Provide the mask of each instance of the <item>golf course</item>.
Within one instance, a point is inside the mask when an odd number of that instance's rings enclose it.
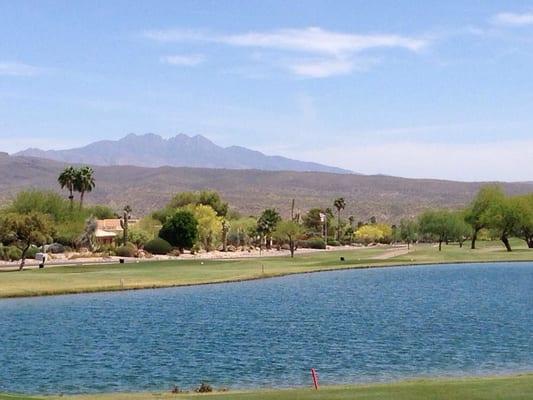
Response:
[[[135,263],[94,265],[56,266],[33,270],[0,272],[0,297],[21,297],[135,289],[144,289],[240,281],[266,278],[294,274],[353,268],[385,267],[405,265],[450,263],[461,262],[533,261],[533,253],[522,240],[512,239],[514,251],[507,253],[500,242],[479,242],[478,249],[472,250],[465,247],[461,248],[455,243],[443,247],[443,251],[438,251],[434,245],[424,244],[414,246],[408,251],[398,252],[396,248],[387,246],[360,248],[350,250],[328,251],[300,254],[296,253],[295,258],[285,257],[244,258],[232,260],[203,260],[141,261]]]

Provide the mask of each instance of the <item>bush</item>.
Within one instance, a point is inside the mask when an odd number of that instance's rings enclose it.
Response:
[[[213,388],[209,384],[205,383],[201,383],[200,387],[195,390],[198,393],[206,393],[213,392]]]
[[[144,245],[144,249],[148,252],[153,254],[164,255],[168,253],[172,250],[172,246],[165,240],[160,238],[156,238],[154,239],[149,241]]]
[[[17,261],[21,259],[22,255],[22,250],[15,246],[4,246],[0,245],[0,259],[4,261]]]
[[[312,238],[306,241],[306,246],[307,248],[316,249],[325,249],[326,247],[324,240],[321,238]]]
[[[152,236],[147,232],[143,230],[136,228],[134,228],[129,230],[128,237],[129,241],[133,243],[138,247],[140,248],[144,246],[153,236]]]
[[[129,242],[124,245],[117,248],[116,251],[117,256],[122,257],[135,257],[137,250],[134,244],[133,244]]]
[[[40,252],[41,252],[41,248],[36,246],[32,246],[27,250],[26,254],[26,258],[31,259],[35,259],[36,254]]]
[[[159,233],[159,237],[169,242],[173,246],[178,247],[180,250],[192,248],[198,237],[198,222],[192,212],[183,210],[181,210],[176,212],[173,216],[167,219]]]
[[[339,241],[335,240],[328,240],[328,245],[331,246],[335,246],[333,247],[339,246],[341,245]]]

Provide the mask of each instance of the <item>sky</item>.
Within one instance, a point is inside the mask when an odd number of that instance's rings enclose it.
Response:
[[[222,146],[239,145],[273,154],[348,168],[359,173],[462,180],[533,181],[533,2],[513,1],[304,1],[208,1],[22,1],[0,0],[0,150],[12,153],[30,147],[57,149],[78,147],[100,139],[117,139],[131,133],[155,133],[168,138],[179,133],[205,136]]]

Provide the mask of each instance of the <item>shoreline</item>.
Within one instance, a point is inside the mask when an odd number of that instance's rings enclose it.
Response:
[[[80,400],[85,399],[89,400],[104,399],[115,400],[130,399],[134,400],[199,397],[203,396],[227,398],[226,396],[244,396],[248,395],[259,396],[276,396],[272,398],[285,394],[318,394],[341,390],[351,391],[374,390],[381,392],[386,389],[394,390],[399,389],[437,386],[439,387],[483,384],[483,386],[500,382],[508,385],[508,381],[516,380],[525,381],[528,386],[533,386],[533,369],[522,372],[505,372],[493,374],[465,375],[443,375],[410,377],[380,381],[374,381],[355,383],[328,384],[320,385],[320,389],[316,391],[312,388],[312,384],[299,386],[281,387],[261,387],[237,389],[215,388],[209,393],[197,393],[193,390],[189,390],[178,393],[172,393],[170,388],[166,391],[116,392],[63,393],[55,394],[48,394],[0,393],[0,399],[27,400],[45,399],[49,400],[64,399]],[[449,399],[447,393],[444,398]]]
[[[166,284],[157,285],[151,284],[128,287],[122,286],[102,288],[75,290],[55,291],[50,293],[46,292],[25,294],[4,295],[0,293],[0,300],[5,299],[29,298],[72,295],[90,294],[99,293],[110,293],[126,291],[150,290],[199,286],[236,283],[284,277],[298,275],[363,269],[369,269],[425,266],[436,265],[434,266],[469,264],[515,263],[533,263],[533,260],[511,260],[468,260],[446,261],[422,261],[418,262],[414,261],[410,262],[382,263],[345,266],[334,266],[329,268],[325,268],[292,272],[268,273],[261,276],[255,276],[239,278],[190,283]],[[97,266],[106,266],[106,265],[119,267],[119,265],[111,264],[97,264]],[[153,261],[154,263],[167,261],[169,260],[162,260],[160,261]],[[213,261],[231,261],[229,260],[210,260]]]

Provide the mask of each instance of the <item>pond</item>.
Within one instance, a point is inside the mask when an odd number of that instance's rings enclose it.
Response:
[[[284,387],[310,384],[309,368],[316,368],[322,384],[384,381],[421,376],[496,374],[533,370],[533,263],[494,263],[351,270],[301,275],[238,283],[152,290],[0,300],[0,392],[55,393],[168,390],[173,384],[190,389],[204,380],[216,387]]]

